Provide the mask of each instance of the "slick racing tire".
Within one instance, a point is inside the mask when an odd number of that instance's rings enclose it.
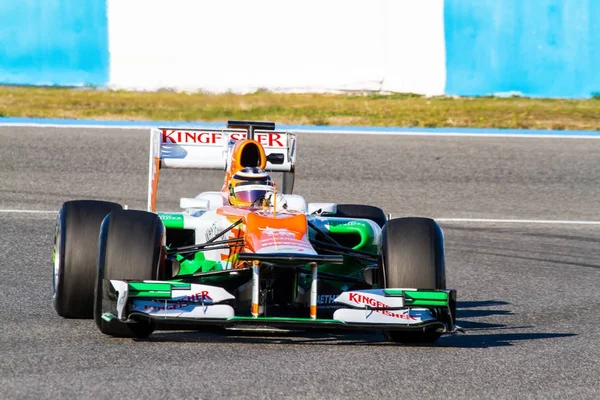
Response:
[[[83,319],[93,319],[94,296],[96,265],[98,254],[98,236],[102,221],[110,212],[123,209],[120,204],[110,202],[89,200],[78,200],[64,203],[59,212],[56,222],[53,259],[53,304],[56,311],[61,317]]]
[[[102,223],[100,230],[99,248],[94,309],[94,318],[98,327],[102,333],[115,337],[142,338],[149,336],[155,330],[155,325],[152,321],[146,320],[126,323],[119,321],[116,316],[107,321],[103,317],[102,310],[103,302],[115,294],[109,292],[107,285],[103,285],[103,280],[115,279],[120,280],[158,280],[165,279],[164,261],[165,251],[164,247],[166,231],[162,222],[156,214],[144,211],[132,210],[114,212],[107,216]]]
[[[353,218],[358,218],[371,220],[378,224],[381,228],[385,225],[387,221],[387,217],[384,211],[377,207],[368,205],[352,204],[337,204],[337,210],[335,215],[336,217]]]
[[[425,218],[400,218],[389,220],[382,230],[381,272],[380,281],[387,288],[446,289],[444,250],[442,230],[433,219]],[[418,344],[434,343],[442,334],[434,330],[421,332],[387,331],[383,332],[387,340],[392,342]]]

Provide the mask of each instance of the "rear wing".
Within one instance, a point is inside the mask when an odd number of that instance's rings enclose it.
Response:
[[[148,211],[156,212],[156,197],[160,168],[186,168],[190,169],[227,170],[231,157],[231,151],[236,141],[247,137],[248,131],[244,129],[192,129],[170,128],[152,128],[150,134],[150,146],[148,192]],[[283,172],[283,192],[287,194],[292,192],[294,179],[296,152],[296,134],[291,132],[270,130],[253,130],[253,138],[263,146],[267,158],[271,154],[277,154],[278,163],[267,162],[266,171]]]

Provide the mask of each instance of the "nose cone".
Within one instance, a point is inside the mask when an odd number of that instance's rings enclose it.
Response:
[[[287,214],[279,213],[275,215],[271,214],[258,214],[253,212],[246,215],[247,238],[246,246],[251,248],[255,253],[280,253],[317,254],[311,245],[308,239],[306,215],[302,214]]]

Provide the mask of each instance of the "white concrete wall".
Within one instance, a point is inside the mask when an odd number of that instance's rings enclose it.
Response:
[[[260,89],[285,92],[383,91],[443,94],[446,74],[444,45],[443,0],[139,0],[108,0],[110,65],[110,84],[111,88],[155,90],[166,88],[181,90],[219,92],[250,92]]]

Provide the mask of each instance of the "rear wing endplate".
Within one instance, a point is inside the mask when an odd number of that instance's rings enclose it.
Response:
[[[219,170],[227,170],[231,157],[231,151],[236,141],[247,137],[247,129],[192,129],[170,128],[152,128],[150,134],[150,146],[148,192],[148,211],[156,212],[156,195],[158,184],[159,172],[161,168],[177,168]],[[283,172],[283,192],[290,195],[293,187],[296,153],[296,134],[284,131],[264,130],[254,130],[253,135],[255,140],[263,146],[267,157],[271,154],[277,154],[283,157],[283,162],[275,164],[267,162],[266,171]]]

